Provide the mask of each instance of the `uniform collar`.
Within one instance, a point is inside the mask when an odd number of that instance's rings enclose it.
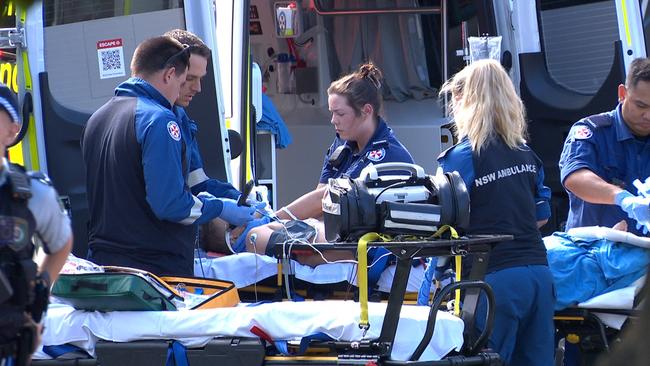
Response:
[[[380,117],[378,117],[378,124],[376,129],[373,135],[366,145],[363,151],[358,151],[353,154],[357,155],[361,155],[366,153],[370,151],[376,150],[384,146],[387,142],[387,138],[389,134],[390,130],[385,121]],[[353,151],[358,148],[356,142],[346,141],[344,143],[352,148]],[[340,138],[338,134],[337,133],[337,138]]]
[[[0,186],[4,185],[7,179],[8,174],[10,171],[10,166],[8,163],[7,159],[3,157],[2,159],[3,163],[2,167],[0,169]]]
[[[144,79],[136,77],[131,77],[117,86],[115,93],[116,96],[125,96],[140,97],[144,96],[149,97],[168,109],[172,109],[173,107],[168,100],[164,97],[160,91]]]
[[[622,104],[619,103],[616,109],[612,112],[614,116],[616,132],[617,137],[617,141],[623,141],[629,139],[634,139],[634,136],[625,122],[622,115]]]

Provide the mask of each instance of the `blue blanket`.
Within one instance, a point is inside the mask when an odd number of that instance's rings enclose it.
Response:
[[[623,243],[619,243],[604,239],[595,239],[587,240],[574,237],[562,232],[558,232],[544,238],[550,268],[554,278],[557,295],[556,310],[560,310],[587,300],[596,296],[618,289],[626,287],[645,274],[649,262],[646,250],[641,248]]]

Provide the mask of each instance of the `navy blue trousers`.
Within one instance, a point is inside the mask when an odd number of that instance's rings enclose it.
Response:
[[[496,303],[494,327],[488,342],[489,347],[498,353],[506,365],[546,366],[554,364],[554,354],[555,350],[554,337],[555,329],[553,319],[554,312],[555,294],[552,275],[548,267],[540,265],[507,268],[486,275],[485,281],[494,289]],[[481,331],[485,326],[485,316],[487,309],[487,300],[482,296],[477,309],[476,327]]]

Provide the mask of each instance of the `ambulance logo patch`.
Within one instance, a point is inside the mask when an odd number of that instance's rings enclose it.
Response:
[[[175,121],[169,121],[167,125],[167,129],[168,131],[170,136],[176,141],[180,141],[181,137],[181,133],[180,129],[178,125]]]
[[[574,136],[573,134],[574,139],[581,140],[590,138],[593,134],[590,128],[586,126],[578,126],[574,131]]]
[[[382,148],[381,149],[369,151],[367,154],[367,158],[372,161],[374,162],[378,162],[382,160],[385,156],[385,150],[386,149]]]

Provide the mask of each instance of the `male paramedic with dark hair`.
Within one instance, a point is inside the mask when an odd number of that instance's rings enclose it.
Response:
[[[570,205],[566,228],[598,225],[611,227],[623,219],[627,221],[628,230],[638,235],[647,234],[647,227],[650,227],[650,210],[648,206],[649,199],[634,195],[638,193],[632,182],[636,179],[643,181],[650,176],[650,59],[640,57],[631,63],[625,84],[618,86],[619,104],[614,110],[585,118],[575,123],[566,139],[559,163],[562,182],[569,195]]]
[[[38,344],[37,337],[39,333],[33,321],[42,314],[27,315],[26,309],[33,306],[34,289],[36,278],[43,278],[42,284],[49,286],[49,281],[55,281],[71,249],[73,240],[69,219],[59,203],[56,192],[45,175],[41,173],[27,173],[21,166],[9,163],[4,157],[7,148],[14,140],[20,128],[19,110],[15,95],[4,85],[0,83],[0,150],[4,153],[0,160],[0,279],[0,347],[15,341],[20,328],[27,327],[33,331],[31,343],[23,358],[32,353],[34,346]],[[46,255],[37,270],[32,258],[35,250],[32,239],[35,234],[39,237]],[[20,333],[21,340],[30,335]],[[7,289],[7,285],[12,288],[11,293]],[[0,365],[4,361],[0,354]],[[37,277],[37,271],[42,275]]]
[[[181,128],[173,106],[179,97],[181,86],[186,80],[191,48],[169,37],[160,36],[145,40],[136,48],[131,65],[132,77],[119,85],[115,91],[115,96],[91,116],[85,128],[81,143],[86,170],[88,198],[90,214],[88,258],[98,264],[134,267],[155,273],[182,276],[193,276],[193,251],[197,238],[197,225],[218,217],[234,225],[241,225],[252,219],[256,207],[238,206],[235,200],[224,195],[219,196],[206,192],[195,192],[189,187],[190,153],[187,133]]]
[[[178,118],[182,131],[186,136],[187,148],[189,152],[189,173],[187,182],[192,192],[196,193],[204,191],[220,197],[238,199],[241,193],[229,183],[209,178],[204,170],[196,136],[198,129],[194,121],[189,118],[184,108],[188,107],[193,97],[201,91],[201,82],[207,73],[207,65],[212,52],[199,37],[188,31],[180,29],[174,29],[163,34],[189,46],[189,63],[185,82],[181,84],[180,92],[175,104],[174,111]]]

